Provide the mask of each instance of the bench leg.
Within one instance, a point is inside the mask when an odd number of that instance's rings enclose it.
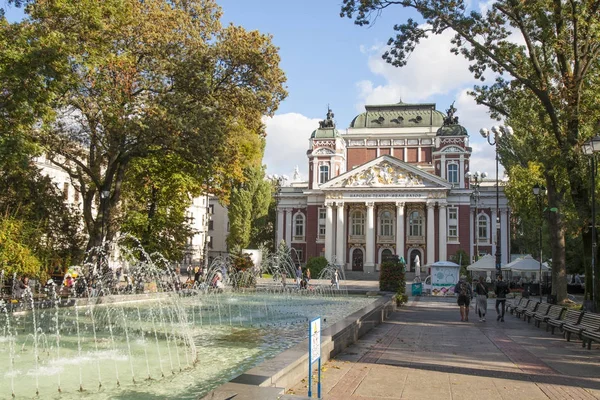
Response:
[[[587,349],[590,350],[591,348],[591,346],[592,340],[590,339],[587,345]]]
[[[568,341],[569,343],[570,339],[571,333],[567,331],[564,332],[567,342]]]

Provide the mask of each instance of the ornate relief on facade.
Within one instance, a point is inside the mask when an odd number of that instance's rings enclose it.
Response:
[[[403,139],[394,139],[393,142],[394,145],[403,145],[405,144],[405,140]]]
[[[330,192],[326,193],[326,199],[343,199],[343,193],[339,192]]]
[[[348,145],[352,147],[363,146],[365,145],[365,141],[363,140],[349,140],[349,141]]]
[[[454,146],[450,146],[445,148],[441,151],[444,153],[464,153],[465,151],[461,148]]]
[[[377,146],[377,140],[367,140],[366,144],[368,145],[366,146]]]
[[[384,139],[380,140],[380,145],[383,146],[387,146],[391,145],[391,140],[387,139]]]
[[[404,170],[387,162],[381,164],[372,166],[365,170],[352,175],[341,182],[341,187],[374,186],[384,186],[389,185],[409,187],[418,186],[424,186],[423,181],[421,177],[413,173]]]
[[[332,150],[328,148],[320,148],[318,149],[311,154],[316,155],[332,155],[336,153]]]
[[[432,140],[430,139],[422,139],[421,142],[421,144],[428,145],[432,144]]]
[[[408,139],[408,145],[415,145],[419,144],[419,140],[417,139]]]
[[[441,141],[441,145],[448,144],[463,144],[463,139],[461,138],[455,138],[449,137],[451,138],[442,138]]]
[[[324,147],[335,148],[335,141],[331,140],[327,140],[325,141],[314,141],[313,144],[313,148],[318,147]]]

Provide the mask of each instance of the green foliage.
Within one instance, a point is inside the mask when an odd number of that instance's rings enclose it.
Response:
[[[270,229],[268,218],[268,214],[271,196],[271,187],[269,182],[264,179],[264,167],[255,167],[246,169],[246,178],[244,182],[239,184],[232,190],[228,212],[230,227],[230,232],[227,238],[228,247],[235,252],[250,246],[257,248],[267,246],[272,240],[272,228]]]
[[[124,181],[134,161],[153,155],[163,157],[175,153],[196,167],[197,181],[206,182],[211,176],[210,189],[226,201],[233,182],[244,181],[244,168],[260,164],[264,136],[263,116],[272,115],[286,94],[278,51],[268,36],[232,25],[224,27],[220,25],[221,10],[212,0],[172,1],[160,0],[84,0],[75,2],[35,0],[26,9],[27,17],[23,22],[12,24],[0,19],[0,104],[4,114],[0,124],[0,133],[26,132],[40,145],[51,162],[67,172],[82,194],[84,226],[89,237],[88,248],[102,243],[103,221],[110,221],[104,234],[110,239],[119,231],[122,216],[118,214],[123,199]],[[108,199],[100,201],[100,192],[110,192]]]
[[[379,286],[381,291],[393,291],[399,294],[404,294],[406,289],[405,287],[406,283],[405,278],[405,264],[398,261],[386,261],[381,264],[380,273],[380,279]]]
[[[202,188],[195,171],[195,167],[174,154],[161,157],[153,154],[145,158],[136,159],[132,162],[124,181],[124,197],[123,216],[120,224],[122,233],[131,235],[139,240],[147,253],[159,252],[168,260],[173,262],[181,260],[189,239],[196,233],[189,223],[187,211],[192,202],[192,198],[200,196]],[[135,248],[137,244],[130,243]]]
[[[256,276],[253,272],[254,264],[251,258],[251,254],[245,253],[243,254],[239,254],[232,259],[232,265],[238,273],[237,279],[234,282],[237,288],[241,288],[256,287]]]
[[[5,276],[9,277],[16,273],[18,276],[23,275],[31,277],[37,277],[44,278],[46,275],[44,270],[41,270],[41,262],[32,252],[29,247],[25,244],[28,239],[22,222],[9,218],[2,218],[0,221],[0,270],[4,270]]]
[[[465,250],[459,249],[454,255],[450,257],[450,260],[460,265],[460,275],[464,275],[467,276],[467,271],[466,266],[470,265],[470,261],[468,253],[467,254]]]
[[[322,271],[327,267],[328,263],[327,259],[321,255],[316,257],[312,257],[307,261],[306,265],[306,269],[310,269],[311,273],[311,277],[315,279],[319,277]]]

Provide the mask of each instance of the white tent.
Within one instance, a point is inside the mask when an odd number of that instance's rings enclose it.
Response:
[[[490,254],[486,254],[474,263],[468,266],[467,269],[469,271],[473,271],[492,272],[496,270],[496,257]],[[501,266],[501,270],[507,270],[507,265]]]
[[[527,255],[522,258],[519,258],[505,266],[508,269],[514,272],[540,272],[540,263],[529,255]],[[549,271],[547,264],[542,263],[541,267],[543,271]]]

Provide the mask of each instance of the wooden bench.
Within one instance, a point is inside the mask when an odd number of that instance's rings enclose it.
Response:
[[[528,311],[535,312],[537,308],[537,306],[541,303],[536,302],[532,300],[528,302],[527,306],[525,308],[521,308],[517,307],[515,310],[515,313],[518,318],[524,317],[523,319],[525,320],[525,313]]]
[[[530,322],[532,317],[536,315],[544,316],[548,313],[551,304],[547,303],[540,303],[536,311],[525,311],[525,317],[523,318],[526,318],[528,323]]]
[[[578,337],[583,340],[582,336],[582,332],[586,331],[593,332],[600,330],[600,314],[597,314],[589,312],[584,312],[578,324],[569,323],[565,323],[562,328],[563,332],[568,342],[569,340],[570,342],[571,334],[577,334]]]
[[[521,298],[521,299],[517,305],[511,309],[510,313],[512,314],[520,312],[522,310],[527,306],[530,301],[529,299],[525,298]]]
[[[582,347],[585,347],[587,342],[587,346],[588,350],[591,349],[591,345],[593,341],[600,343],[600,330],[589,330],[585,329],[581,334],[582,343]]]
[[[578,324],[580,320],[583,313],[582,311],[578,311],[570,309],[568,309],[564,315],[564,319],[547,319],[547,323],[551,330],[553,335],[556,327],[562,330],[562,328],[565,323],[574,324]]]
[[[539,315],[534,315],[535,323],[536,327],[540,327],[542,322],[546,323],[549,319],[560,320],[565,309],[564,307],[557,305],[551,305],[547,314],[543,316]],[[546,331],[548,331],[548,323],[546,326]]]
[[[515,307],[519,305],[522,300],[525,299],[522,297],[518,297],[520,298],[516,298],[512,299],[506,303],[506,312],[512,314],[514,310]]]

